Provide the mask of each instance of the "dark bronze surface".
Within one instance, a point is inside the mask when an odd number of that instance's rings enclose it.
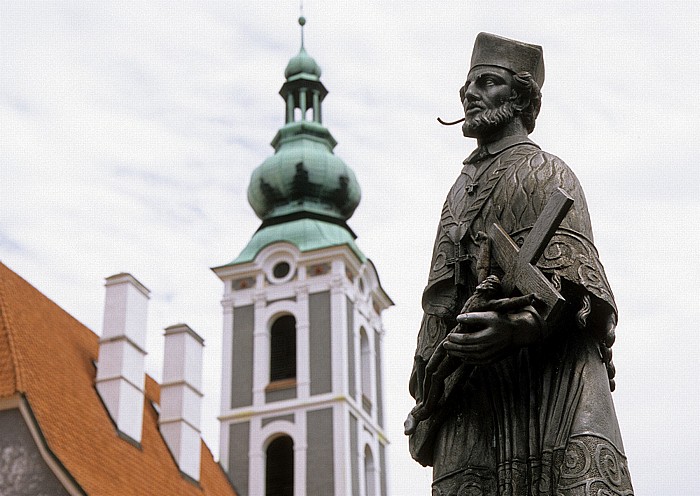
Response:
[[[424,317],[420,328],[410,390],[417,402],[405,422],[411,454],[420,464],[433,466],[433,495],[586,495],[633,495],[611,393],[614,388],[612,356],[617,309],[595,247],[585,198],[575,175],[560,158],[543,151],[527,137],[534,127],[540,107],[544,68],[541,47],[482,33],[476,40],[470,71],[460,93],[465,117],[462,127],[464,135],[476,139],[478,147],[467,159],[443,206],[423,303]]]
[[[520,249],[497,222],[492,225],[489,236],[492,246],[491,252],[495,260],[505,273],[501,283],[505,294],[509,296],[516,287],[522,294],[534,294],[542,305],[536,308],[543,319],[554,321],[564,306],[565,300],[557,290],[535,265],[540,258],[561,222],[573,203],[573,199],[559,187],[554,193],[535,223]]]

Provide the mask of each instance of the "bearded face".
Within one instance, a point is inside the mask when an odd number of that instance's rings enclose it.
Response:
[[[465,120],[462,126],[463,134],[468,137],[479,138],[486,135],[494,133],[507,124],[516,117],[517,113],[514,102],[509,100],[494,108],[488,108],[481,102],[469,102],[465,99],[464,103],[465,113]]]
[[[460,92],[465,114],[465,120],[462,127],[464,136],[482,139],[495,133],[513,120],[519,112],[514,103],[513,74],[506,69],[494,66],[477,66],[470,71],[464,86]]]

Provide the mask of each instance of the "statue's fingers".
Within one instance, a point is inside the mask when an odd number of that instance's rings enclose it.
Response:
[[[469,326],[472,325],[476,327],[482,327],[491,323],[494,319],[494,312],[470,312],[464,314],[458,315],[456,320],[461,324]]]
[[[487,364],[493,361],[493,353],[484,351],[483,347],[473,347],[475,346],[464,347],[456,346],[450,343],[446,343],[444,348],[448,348],[448,355],[458,358],[466,363],[473,365],[480,365]]]
[[[478,344],[468,343],[467,344],[450,342],[446,342],[443,346],[445,350],[447,350],[448,354],[457,354],[461,356],[470,355],[474,353],[477,353],[482,345]]]
[[[444,342],[444,346],[450,343],[461,345],[467,344],[471,342],[471,335],[468,333],[453,333],[448,335]],[[447,349],[450,347],[443,346]]]
[[[473,332],[455,333],[450,334],[446,337],[445,343],[450,343],[459,345],[464,346],[468,345],[472,345],[476,346],[483,345],[482,340],[484,339],[485,329],[480,329]]]
[[[493,344],[484,336],[479,333],[479,335],[469,335],[455,336],[453,341],[452,339],[445,342],[443,346],[449,355],[458,356],[463,359],[466,359],[472,363],[476,363],[476,361],[482,362],[492,356],[495,351]]]

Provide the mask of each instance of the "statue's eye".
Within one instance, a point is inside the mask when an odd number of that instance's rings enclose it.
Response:
[[[503,80],[499,77],[495,75],[489,74],[483,74],[478,80],[478,84],[482,87],[486,88],[487,87],[497,86],[498,85],[503,84]]]

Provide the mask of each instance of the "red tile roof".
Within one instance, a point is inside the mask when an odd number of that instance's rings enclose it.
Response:
[[[98,355],[98,336],[0,262],[0,399],[21,393],[26,398],[49,448],[86,493],[92,495],[235,495],[225,474],[203,442],[201,446],[201,475],[199,487],[182,477],[158,429],[158,414],[152,404],[159,401],[159,385],[147,375],[142,441],[140,449],[120,438],[95,388],[95,362]]]

